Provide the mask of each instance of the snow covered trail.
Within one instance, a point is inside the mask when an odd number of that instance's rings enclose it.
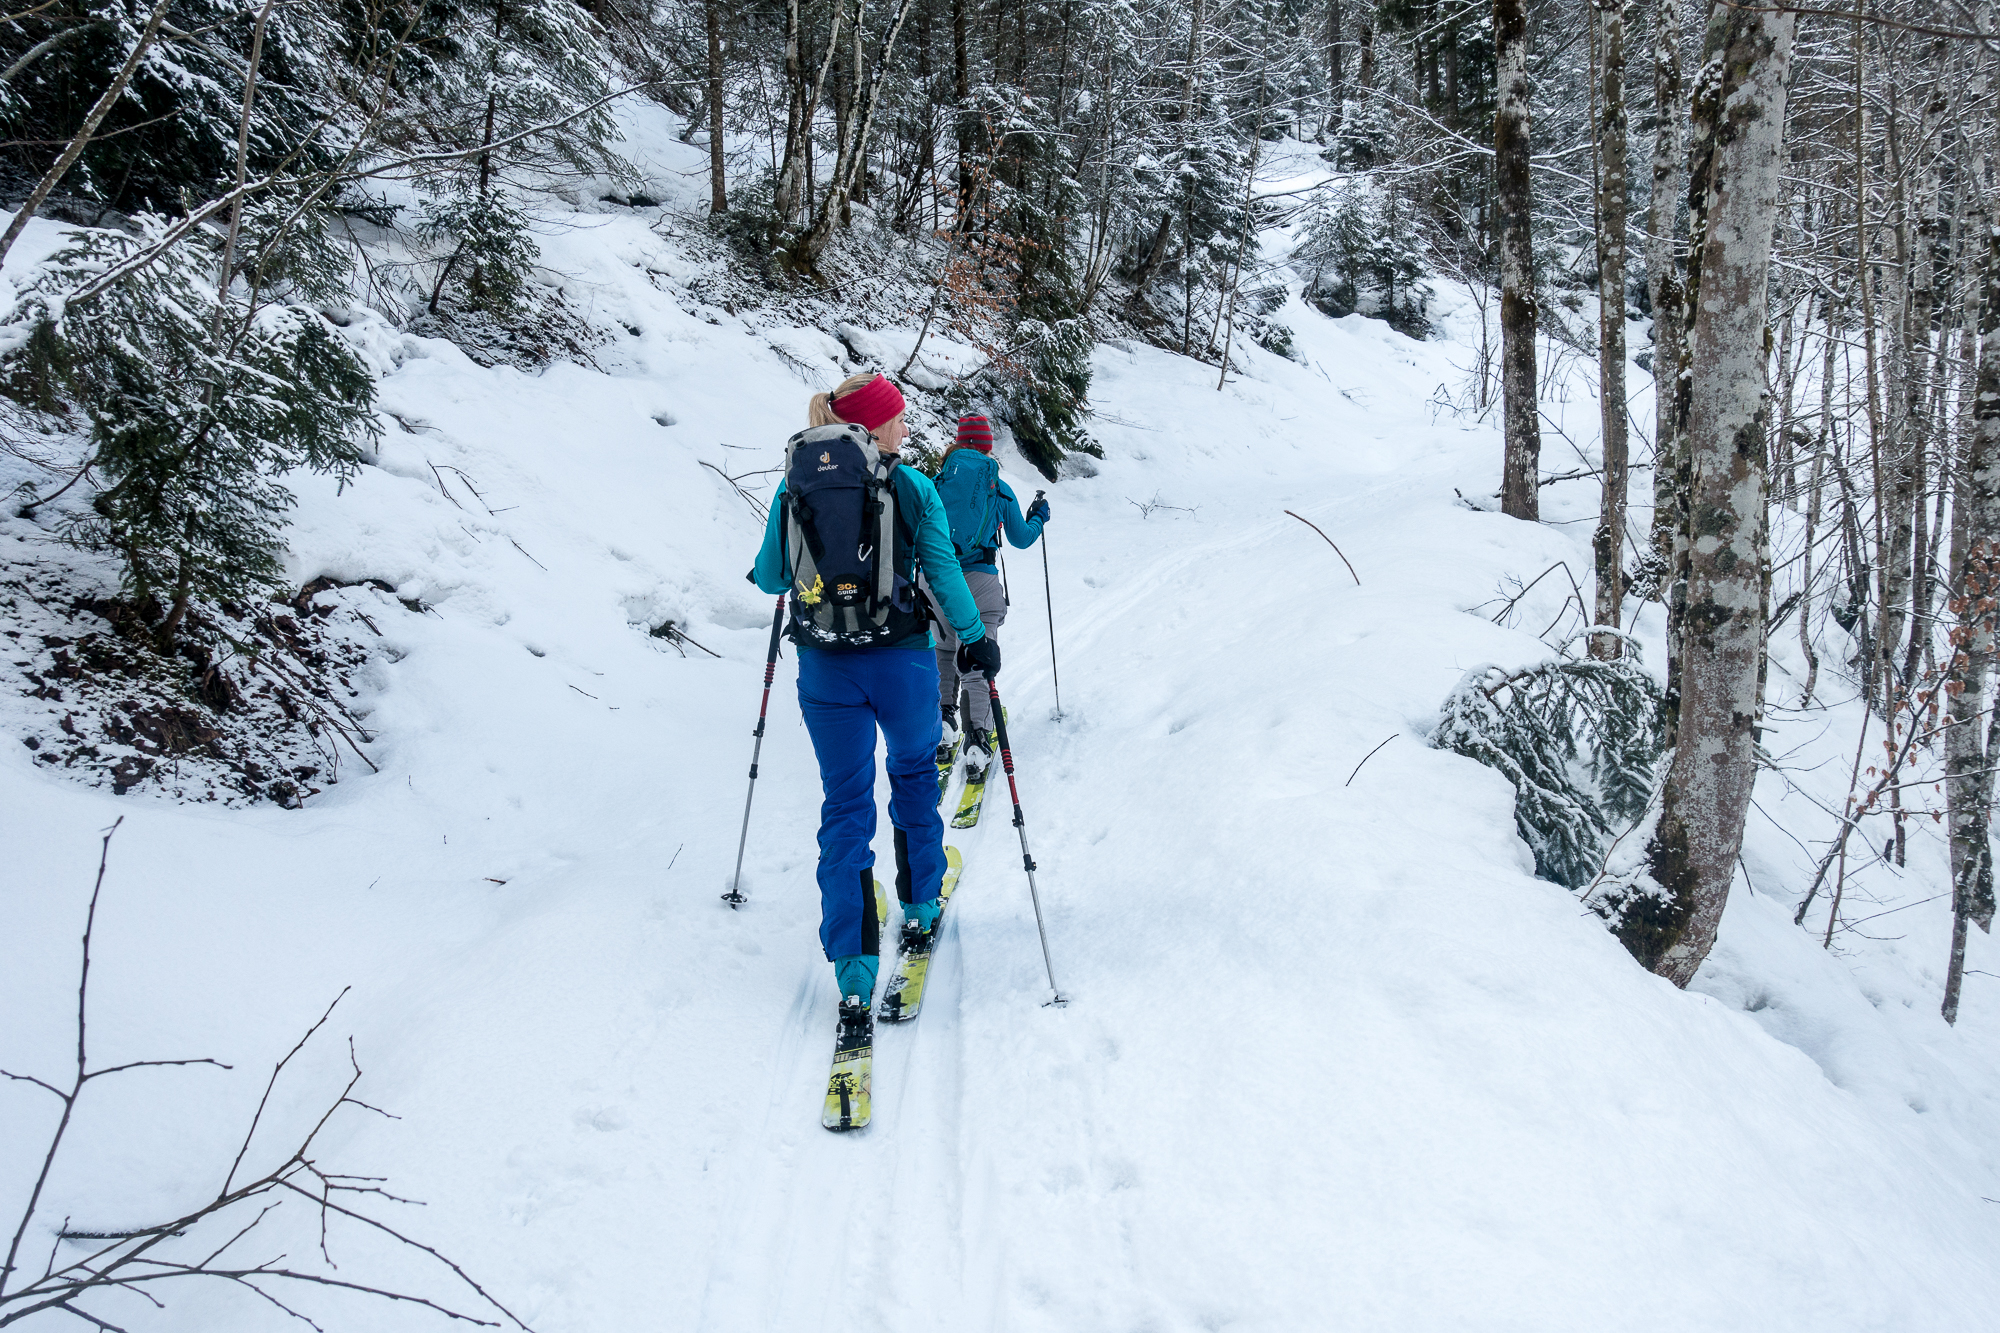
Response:
[[[1639,971],[1568,892],[1534,878],[1500,777],[1422,742],[1444,692],[1472,665],[1536,659],[1542,644],[1466,611],[1562,558],[1585,568],[1587,485],[1551,491],[1549,525],[1524,525],[1457,503],[1495,489],[1497,432],[1430,406],[1467,349],[1291,307],[1302,365],[1247,350],[1252,375],[1216,391],[1213,370],[1146,347],[1101,348],[1094,387],[1104,464],[1046,488],[1065,717],[1054,721],[1038,552],[1013,553],[1003,688],[1065,1009],[1052,1009],[1002,781],[977,829],[952,834],[968,864],[919,1020],[878,1032],[874,1125],[840,1137],[818,1127],[835,995],[814,935],[817,782],[785,659],[774,695],[741,913],[724,909],[771,603],[743,582],[759,519],[704,462],[755,471],[801,421],[807,387],[768,348],[781,340],[837,369],[832,339],[728,316],[656,277],[675,263],[640,222],[614,218],[547,247],[631,336],[606,372],[481,370],[441,344],[395,342],[383,402],[402,422],[356,488],[303,487],[295,574],[385,578],[435,610],[413,615],[377,593],[389,655],[367,691],[379,776],[352,772],[304,811],[209,812],[74,790],[0,744],[9,855],[0,943],[0,1067],[43,1070],[65,1059],[75,939],[100,829],[122,814],[102,916],[94,1029],[105,1060],[212,1054],[237,1066],[106,1086],[51,1212],[104,1226],[152,1215],[215,1183],[274,1060],[348,983],[334,1031],[354,1034],[368,1100],[402,1117],[337,1120],[325,1157],[429,1203],[402,1220],[479,1275],[540,1333],[646,1330],[1537,1330],[1981,1328],[1999,1296],[2000,1016],[1970,997],[1956,1032],[1899,1015],[1899,992],[1826,956],[1762,897],[1733,901],[1717,969],[1685,995]],[[0,1087],[0,1194],[20,1181],[47,1107]],[[146,1326],[231,1333],[273,1326],[262,1308],[188,1296]],[[276,1118],[295,1124],[345,1064],[334,1042]],[[669,618],[720,658],[679,654],[645,631]],[[435,1327],[411,1311],[348,1310],[368,1329]],[[349,1237],[335,1253],[423,1280]],[[1359,573],[1348,569],[1288,508],[1324,527]],[[1750,849],[1760,885],[1777,853]],[[1008,456],[1016,488],[1044,485]],[[43,538],[10,517],[0,537]]]

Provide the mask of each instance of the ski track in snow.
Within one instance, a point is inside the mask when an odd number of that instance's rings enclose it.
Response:
[[[773,696],[740,913],[716,901],[730,875],[771,603],[743,582],[760,524],[702,461],[766,468],[803,417],[806,387],[764,344],[821,347],[824,336],[727,319],[647,277],[696,268],[634,215],[609,214],[543,243],[601,320],[644,330],[604,355],[610,372],[480,370],[448,346],[379,334],[384,406],[410,420],[348,494],[302,479],[293,574],[385,578],[438,613],[382,612],[389,647],[368,688],[381,776],[350,776],[303,812],[211,812],[75,789],[0,744],[10,859],[0,940],[0,1065],[45,1073],[65,1060],[76,934],[101,828],[123,814],[101,916],[93,1038],[104,1061],[212,1054],[237,1068],[104,1085],[49,1212],[107,1225],[159,1214],[215,1183],[274,1060],[350,981],[334,1032],[355,1035],[367,1099],[403,1117],[337,1119],[322,1155],[429,1203],[396,1218],[467,1266],[541,1333],[636,1330],[1284,1331],[1886,1330],[1985,1327],[2000,1290],[2000,1003],[1982,981],[1953,1032],[1934,1017],[1949,913],[1938,903],[1901,914],[1908,940],[1856,941],[1837,957],[1788,923],[1811,862],[1771,820],[1756,817],[1719,948],[1689,994],[1641,973],[1567,891],[1534,878],[1500,777],[1422,741],[1446,690],[1479,662],[1527,663],[1565,595],[1546,582],[1523,602],[1526,633],[1465,612],[1561,558],[1585,571],[1594,482],[1549,487],[1540,527],[1460,506],[1497,486],[1499,433],[1429,403],[1471,361],[1467,309],[1440,295],[1446,338],[1416,345],[1371,322],[1287,306],[1303,364],[1243,348],[1250,374],[1217,393],[1214,370],[1147,347],[1100,347],[1093,393],[1107,455],[1097,474],[1046,485],[1002,447],[1016,489],[1046,488],[1065,719],[1054,722],[1039,551],[1012,552],[1003,688],[1064,1010],[1042,1006],[1048,990],[1002,774],[974,830],[948,832],[967,862],[918,1020],[878,1027],[872,1126],[840,1136],[818,1126],[836,1003],[815,936],[817,781],[785,658]],[[1778,727],[1812,798],[1838,806],[1853,709]],[[261,1307],[186,1294],[147,1327],[238,1333],[272,1326]],[[275,1110],[296,1124],[345,1065],[333,1041]],[[1869,893],[1941,884],[1939,844],[1919,825],[1907,883],[1875,870]],[[442,1294],[433,1274],[346,1237],[335,1255]],[[500,513],[469,513],[440,495],[428,463],[462,466]],[[47,1108],[0,1087],[0,1140],[32,1144]],[[1758,799],[1808,841],[1829,821],[1767,780]],[[723,660],[666,651],[644,629],[671,617]],[[345,1317],[373,1330],[437,1327],[414,1312],[372,1306]],[[677,168],[698,166],[663,121],[647,130]],[[36,1163],[0,1149],[1,1199]],[[1360,573],[1348,569],[1287,507],[1325,527]],[[1658,611],[1638,626],[1658,663]],[[1972,966],[2000,972],[1982,936]]]

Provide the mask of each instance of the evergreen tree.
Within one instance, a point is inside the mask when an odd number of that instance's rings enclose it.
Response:
[[[478,150],[413,172],[425,197],[415,230],[438,248],[424,303],[434,313],[446,291],[456,291],[470,307],[503,316],[517,314],[525,282],[540,251],[531,238],[532,217],[513,196],[597,175],[623,181],[632,173],[611,147],[618,133],[604,100],[612,93],[611,62],[595,23],[572,0],[447,0],[449,16],[420,78],[413,80],[403,115],[408,134],[400,143],[417,149]]]
[[[123,561],[127,591],[157,623],[160,640],[170,645],[194,598],[244,602],[281,581],[282,529],[294,500],[280,478],[292,468],[349,476],[380,429],[372,411],[374,386],[366,367],[313,307],[285,299],[254,306],[218,297],[213,258],[199,249],[179,248],[91,300],[69,302],[78,277],[121,262],[158,232],[150,222],[138,236],[102,231],[73,232],[71,246],[51,257],[12,314],[16,345],[11,383],[17,396],[73,401],[87,415],[99,488],[89,512],[65,534],[84,546],[115,551]]]
[[[179,211],[188,201],[218,194],[234,169],[244,84],[259,7],[220,0],[173,0],[160,34],[118,101],[61,185],[61,192],[121,213]],[[131,36],[152,6],[142,0],[94,0],[74,11],[36,10],[0,28],[0,65],[29,60],[0,94],[0,122],[6,130],[8,173],[31,182],[61,153],[131,47]],[[257,66],[257,94],[248,129],[248,166],[259,174],[285,161],[301,176],[331,166],[351,125],[340,116],[339,27],[319,6],[272,5],[266,17]]]

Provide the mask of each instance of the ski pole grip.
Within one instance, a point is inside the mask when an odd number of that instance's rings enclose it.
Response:
[[[786,595],[781,593],[777,597],[770,641],[767,653],[767,663],[774,668],[779,652],[786,601]],[[769,678],[767,672],[767,684]]]

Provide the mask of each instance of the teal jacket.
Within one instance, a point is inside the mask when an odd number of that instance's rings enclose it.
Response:
[[[944,506],[930,479],[909,466],[897,466],[891,474],[900,514],[909,520],[914,537],[917,570],[922,573],[945,617],[962,643],[976,642],[986,634],[975,599],[966,583],[952,544]],[[793,576],[784,549],[784,485],[781,481],[768,513],[766,530],[751,576],[762,592],[773,595],[790,591]],[[927,631],[891,647],[920,647],[935,646]]]
[[[1001,522],[985,545],[997,550],[1001,533],[1004,532],[1007,542],[1018,549],[1028,549],[1041,535],[1045,520],[1039,516],[1031,519],[1024,518],[1017,496],[1004,479],[998,479],[997,484],[1001,501]],[[995,563],[965,562],[962,568],[994,574],[998,572]]]

